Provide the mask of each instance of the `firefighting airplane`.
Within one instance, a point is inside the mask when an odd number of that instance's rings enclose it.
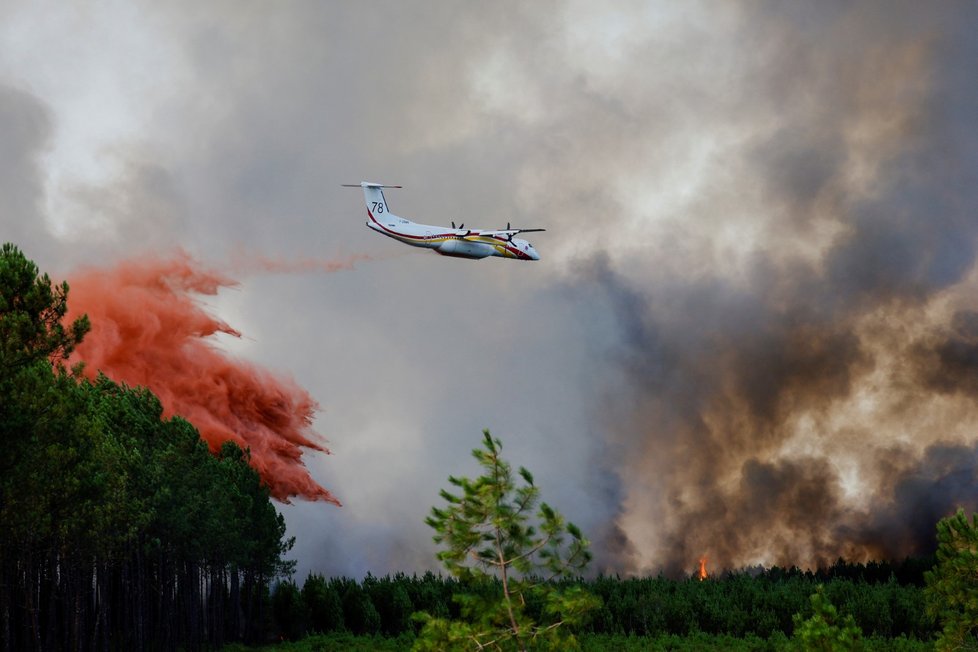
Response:
[[[383,193],[383,188],[401,188],[402,186],[363,182],[359,184],[341,184],[345,187],[362,187],[369,219],[365,224],[375,231],[409,245],[431,249],[444,256],[478,259],[494,256],[522,260],[539,260],[539,255],[531,244],[525,240],[513,237],[519,233],[544,231],[546,229],[512,229],[508,223],[506,229],[495,230],[477,229],[465,229],[463,223],[456,227],[454,221],[451,228],[414,223],[391,213]]]

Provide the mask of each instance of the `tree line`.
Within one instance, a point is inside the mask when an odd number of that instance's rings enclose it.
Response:
[[[293,544],[246,452],[230,442],[211,452],[191,424],[181,418],[163,419],[160,401],[146,389],[122,386],[103,376],[89,380],[65,362],[90,328],[86,317],[65,324],[69,287],[53,285],[14,245],[5,244],[0,255],[0,650],[212,649],[230,642],[260,643],[274,637],[294,639],[312,632],[408,636],[419,651],[494,646],[502,649],[575,648],[578,634],[644,637],[711,635],[763,640],[802,634],[812,640],[865,634],[880,639],[929,640],[937,635],[942,650],[976,640],[978,515],[969,522],[962,512],[939,522],[937,557],[892,563],[849,564],[842,561],[816,572],[777,568],[749,569],[704,579],[580,577],[591,557],[583,532],[541,500],[531,474],[521,466],[518,480],[501,456],[502,444],[485,430],[482,449],[472,451],[485,473],[475,479],[448,477],[453,489],[440,492],[445,506],[433,508],[427,521],[443,549],[437,556],[451,575],[367,577],[360,581],[309,575],[301,587],[291,580],[294,564],[283,559]]]
[[[9,650],[201,649],[233,641],[265,641],[271,619],[268,607],[271,582],[291,569],[282,557],[290,547],[283,520],[270,501],[269,492],[249,464],[249,454],[229,442],[213,455],[191,424],[181,418],[163,419],[160,401],[146,389],[122,386],[103,376],[90,381],[64,363],[90,327],[85,317],[64,325],[69,286],[57,286],[12,244],[0,248],[0,539],[0,649]]]
[[[927,559],[910,559],[900,563],[849,564],[840,560],[832,567],[817,572],[778,568],[733,572],[704,580],[605,576],[561,581],[562,586],[577,586],[601,599],[602,604],[575,633],[655,637],[671,635],[684,636],[698,633],[743,637],[754,636],[766,639],[779,632],[790,638],[795,630],[793,615],[811,616],[811,597],[821,585],[825,596],[845,616],[852,615],[856,624],[868,637],[930,639],[938,632],[933,619],[926,614],[921,569],[929,568]],[[452,596],[477,594],[494,595],[502,591],[497,580],[468,580],[428,573],[420,576],[399,574],[380,578],[368,575],[362,581],[311,574],[301,584],[288,580],[276,584],[272,596],[274,624],[279,637],[295,641],[308,634],[346,632],[361,635],[377,634],[392,637],[418,630],[419,624],[410,617],[420,611],[451,620],[460,618],[460,604]],[[540,619],[543,602],[526,604],[531,617]],[[877,569],[888,567],[893,571],[883,579]]]

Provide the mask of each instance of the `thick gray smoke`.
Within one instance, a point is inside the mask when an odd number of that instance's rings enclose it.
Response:
[[[5,215],[3,240],[19,242],[24,247],[39,249],[39,244],[45,240],[43,213],[40,206],[41,194],[38,172],[42,146],[46,143],[50,130],[49,117],[37,99],[26,93],[7,87],[0,83],[0,140],[6,153],[0,163],[0,194],[3,198]]]
[[[300,570],[363,576],[438,567],[424,517],[449,476],[476,473],[469,456],[485,426],[501,437],[512,462],[532,469],[545,497],[595,540],[599,567],[614,572],[691,572],[705,554],[711,568],[774,563],[809,565],[839,557],[903,556],[929,547],[935,519],[957,505],[974,506],[978,374],[978,189],[978,10],[973,2],[582,2],[402,3],[137,2],[110,0],[69,9],[56,2],[0,3],[1,233],[57,277],[75,266],[180,246],[205,263],[222,262],[242,251],[273,260],[372,259],[349,274],[250,277],[240,290],[213,298],[212,312],[246,334],[243,340],[216,342],[252,362],[293,376],[324,407],[315,424],[335,455],[307,460],[315,479],[342,499],[343,509],[301,503],[284,508]],[[338,185],[367,179],[406,186],[387,196],[396,212],[423,222],[547,228],[531,240],[544,258],[536,265],[454,261],[405,250],[365,229],[361,196]]]
[[[771,63],[761,81],[785,110],[744,149],[734,186],[759,186],[769,223],[762,241],[734,270],[721,264],[705,272],[657,274],[654,261],[642,266],[649,276],[602,256],[583,266],[578,275],[617,316],[621,338],[614,350],[621,373],[621,387],[612,392],[603,416],[616,444],[608,465],[618,470],[625,496],[616,524],[631,545],[627,566],[636,571],[688,572],[701,555],[726,568],[758,563],[813,565],[846,558],[902,557],[931,549],[935,521],[958,506],[978,509],[978,434],[975,249],[978,238],[978,87],[964,80],[969,61],[978,61],[978,48],[963,25],[976,26],[974,9],[963,9],[955,27],[909,10],[895,17],[848,9],[814,16],[776,15],[761,32],[795,42],[784,59]],[[663,266],[683,270],[674,258]]]

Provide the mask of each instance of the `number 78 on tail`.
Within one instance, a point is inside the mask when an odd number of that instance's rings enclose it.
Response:
[[[450,227],[419,224],[393,214],[390,210],[383,192],[384,188],[401,188],[401,186],[362,182],[358,184],[343,184],[344,187],[359,187],[363,190],[368,219],[366,225],[373,230],[408,245],[430,249],[444,256],[474,259],[480,259],[494,256],[519,260],[535,261],[540,259],[539,255],[530,243],[515,236],[521,233],[542,231],[546,229],[513,229],[508,223],[506,229],[466,229],[463,223],[456,227],[454,221]]]

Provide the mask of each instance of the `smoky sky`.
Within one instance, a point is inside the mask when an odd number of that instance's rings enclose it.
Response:
[[[41,194],[38,173],[40,155],[49,135],[49,117],[42,103],[29,94],[13,88],[0,86],[0,141],[4,146],[5,154],[0,172],[0,189],[5,203],[4,238],[21,243],[23,247],[35,246],[44,237],[43,216],[40,205]]]
[[[741,179],[760,179],[764,206],[782,214],[766,235],[767,243],[744,260],[738,275],[708,274],[695,278],[671,274],[650,282],[601,256],[579,272],[617,315],[622,339],[613,349],[625,395],[612,400],[605,417],[624,455],[614,461],[627,494],[617,520],[633,545],[631,557],[636,567],[681,572],[702,552],[726,568],[750,563],[819,564],[839,557],[901,556],[925,552],[933,546],[933,522],[959,505],[974,509],[977,500],[972,427],[974,350],[973,311],[954,311],[959,301],[967,307],[975,254],[976,169],[973,163],[974,117],[964,118],[976,94],[957,74],[974,49],[961,34],[914,29],[911,15],[860,53],[843,43],[840,50],[808,51],[768,71],[779,80],[802,78],[824,94],[816,106],[789,111],[795,96],[787,91],[788,112],[746,148]],[[833,43],[837,32],[849,33],[861,10],[808,25],[803,38]],[[833,232],[813,258],[785,252],[820,223]],[[866,157],[873,174],[854,184],[853,161]],[[848,127],[866,121],[866,143],[846,137]],[[901,81],[885,77],[918,64],[927,67]],[[831,77],[810,77],[813,66],[837,73]]]
[[[314,478],[344,503],[283,505],[300,570],[352,575],[436,568],[425,514],[450,476],[477,472],[468,454],[489,426],[512,461],[533,471],[545,497],[592,537],[601,571],[690,573],[704,554],[720,567],[778,563],[812,565],[839,557],[901,556],[927,549],[935,520],[958,505],[975,508],[976,382],[975,285],[978,89],[971,80],[978,54],[976,9],[969,3],[681,4],[620,1],[483,4],[370,2],[347,7],[257,2],[0,6],[1,238],[14,241],[56,278],[76,268],[181,248],[208,265],[240,264],[243,251],[261,260],[358,261],[350,268],[284,266],[292,273],[247,272],[236,289],[205,300],[209,310],[245,336],[213,345],[293,378],[323,407],[314,424],[333,453],[308,460]],[[363,180],[405,185],[387,196],[393,211],[422,222],[547,228],[530,239],[543,258],[537,263],[447,260],[404,248],[365,229],[361,195],[338,185]]]

